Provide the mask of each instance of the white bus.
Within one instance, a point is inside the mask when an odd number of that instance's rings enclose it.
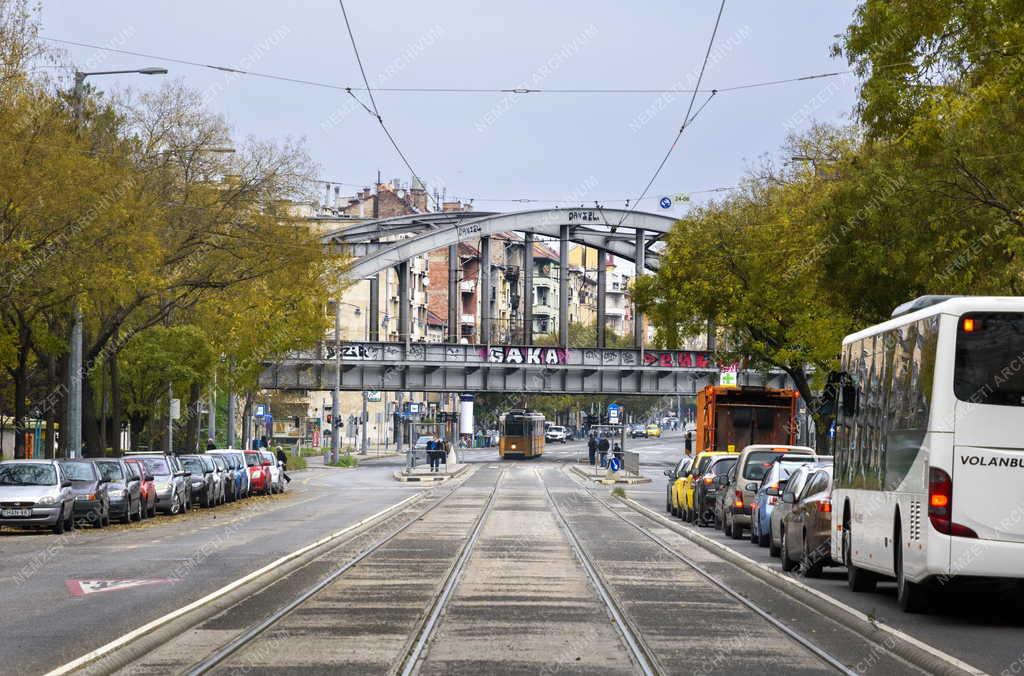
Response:
[[[900,606],[908,612],[924,612],[937,588],[951,579],[1024,579],[1024,297],[946,297],[926,296],[896,309],[891,320],[844,338],[841,358],[842,400],[836,422],[831,554],[848,567],[848,584],[853,591],[873,591],[879,576],[896,578]]]

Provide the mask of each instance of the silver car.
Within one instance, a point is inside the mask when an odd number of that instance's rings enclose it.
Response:
[[[0,525],[18,527],[46,527],[59,534],[74,527],[73,511],[75,502],[71,482],[65,475],[58,463],[51,460],[14,460],[0,462]]]

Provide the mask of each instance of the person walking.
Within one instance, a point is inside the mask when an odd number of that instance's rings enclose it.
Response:
[[[213,438],[209,438],[206,446],[207,450],[213,450],[217,448],[217,446]]]
[[[599,463],[601,467],[607,467],[607,457],[610,447],[608,439],[603,436],[601,436],[598,443]]]
[[[430,456],[430,461],[431,471],[434,472],[439,471],[440,467],[440,461],[441,457],[440,442],[436,435],[432,439],[428,444],[428,453]]]
[[[588,442],[588,446],[589,464],[593,466],[595,464],[595,460],[598,447],[598,442],[595,435],[591,432]]]
[[[613,446],[612,452],[613,456],[619,460],[620,466],[624,458],[624,454],[620,445],[617,441]]]
[[[281,446],[277,446],[276,451],[276,460],[280,463],[281,467],[282,475],[286,482],[290,484],[291,478],[286,474],[287,464],[287,456],[284,452]]]

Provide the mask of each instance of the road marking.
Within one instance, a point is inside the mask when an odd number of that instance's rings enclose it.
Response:
[[[370,522],[390,512],[398,510],[412,501],[427,495],[425,491],[408,497],[360,521],[279,558],[263,567],[191,603],[154,620],[88,653],[49,672],[46,676],[55,676],[69,673],[106,655],[140,637],[194,610],[210,603],[224,596],[245,584],[304,554]]]
[[[66,585],[71,596],[78,598],[91,594],[121,590],[143,586],[159,584],[168,584],[178,582],[177,578],[154,578],[150,579],[96,579],[92,580],[80,579],[66,579]]]

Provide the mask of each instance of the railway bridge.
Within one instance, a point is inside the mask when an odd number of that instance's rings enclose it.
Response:
[[[598,255],[597,284],[597,334],[594,348],[568,347],[568,244],[579,243],[633,262],[638,275],[660,268],[659,243],[675,222],[665,215],[618,209],[575,207],[503,213],[458,212],[417,214],[357,223],[325,235],[322,243],[332,251],[349,253],[355,261],[345,273],[350,281],[370,279],[367,342],[325,342],[309,350],[292,353],[275,362],[266,364],[259,383],[263,389],[561,393],[572,394],[610,393],[664,395],[691,394],[718,380],[719,368],[708,351],[647,349],[643,341],[643,317],[634,313],[633,349],[606,348],[605,327],[606,255]],[[481,329],[473,345],[460,335],[459,242],[480,239],[480,288],[490,288],[490,239],[494,234],[522,232],[525,242],[523,303],[524,345],[493,345],[488,294],[480,294]],[[448,333],[444,343],[410,342],[410,260],[442,248],[448,248]],[[558,273],[559,345],[538,347],[533,341],[533,242],[537,235],[557,240],[560,264]],[[398,277],[398,342],[380,341],[379,274],[394,267]],[[785,374],[748,371],[738,374],[739,384],[785,386]]]

